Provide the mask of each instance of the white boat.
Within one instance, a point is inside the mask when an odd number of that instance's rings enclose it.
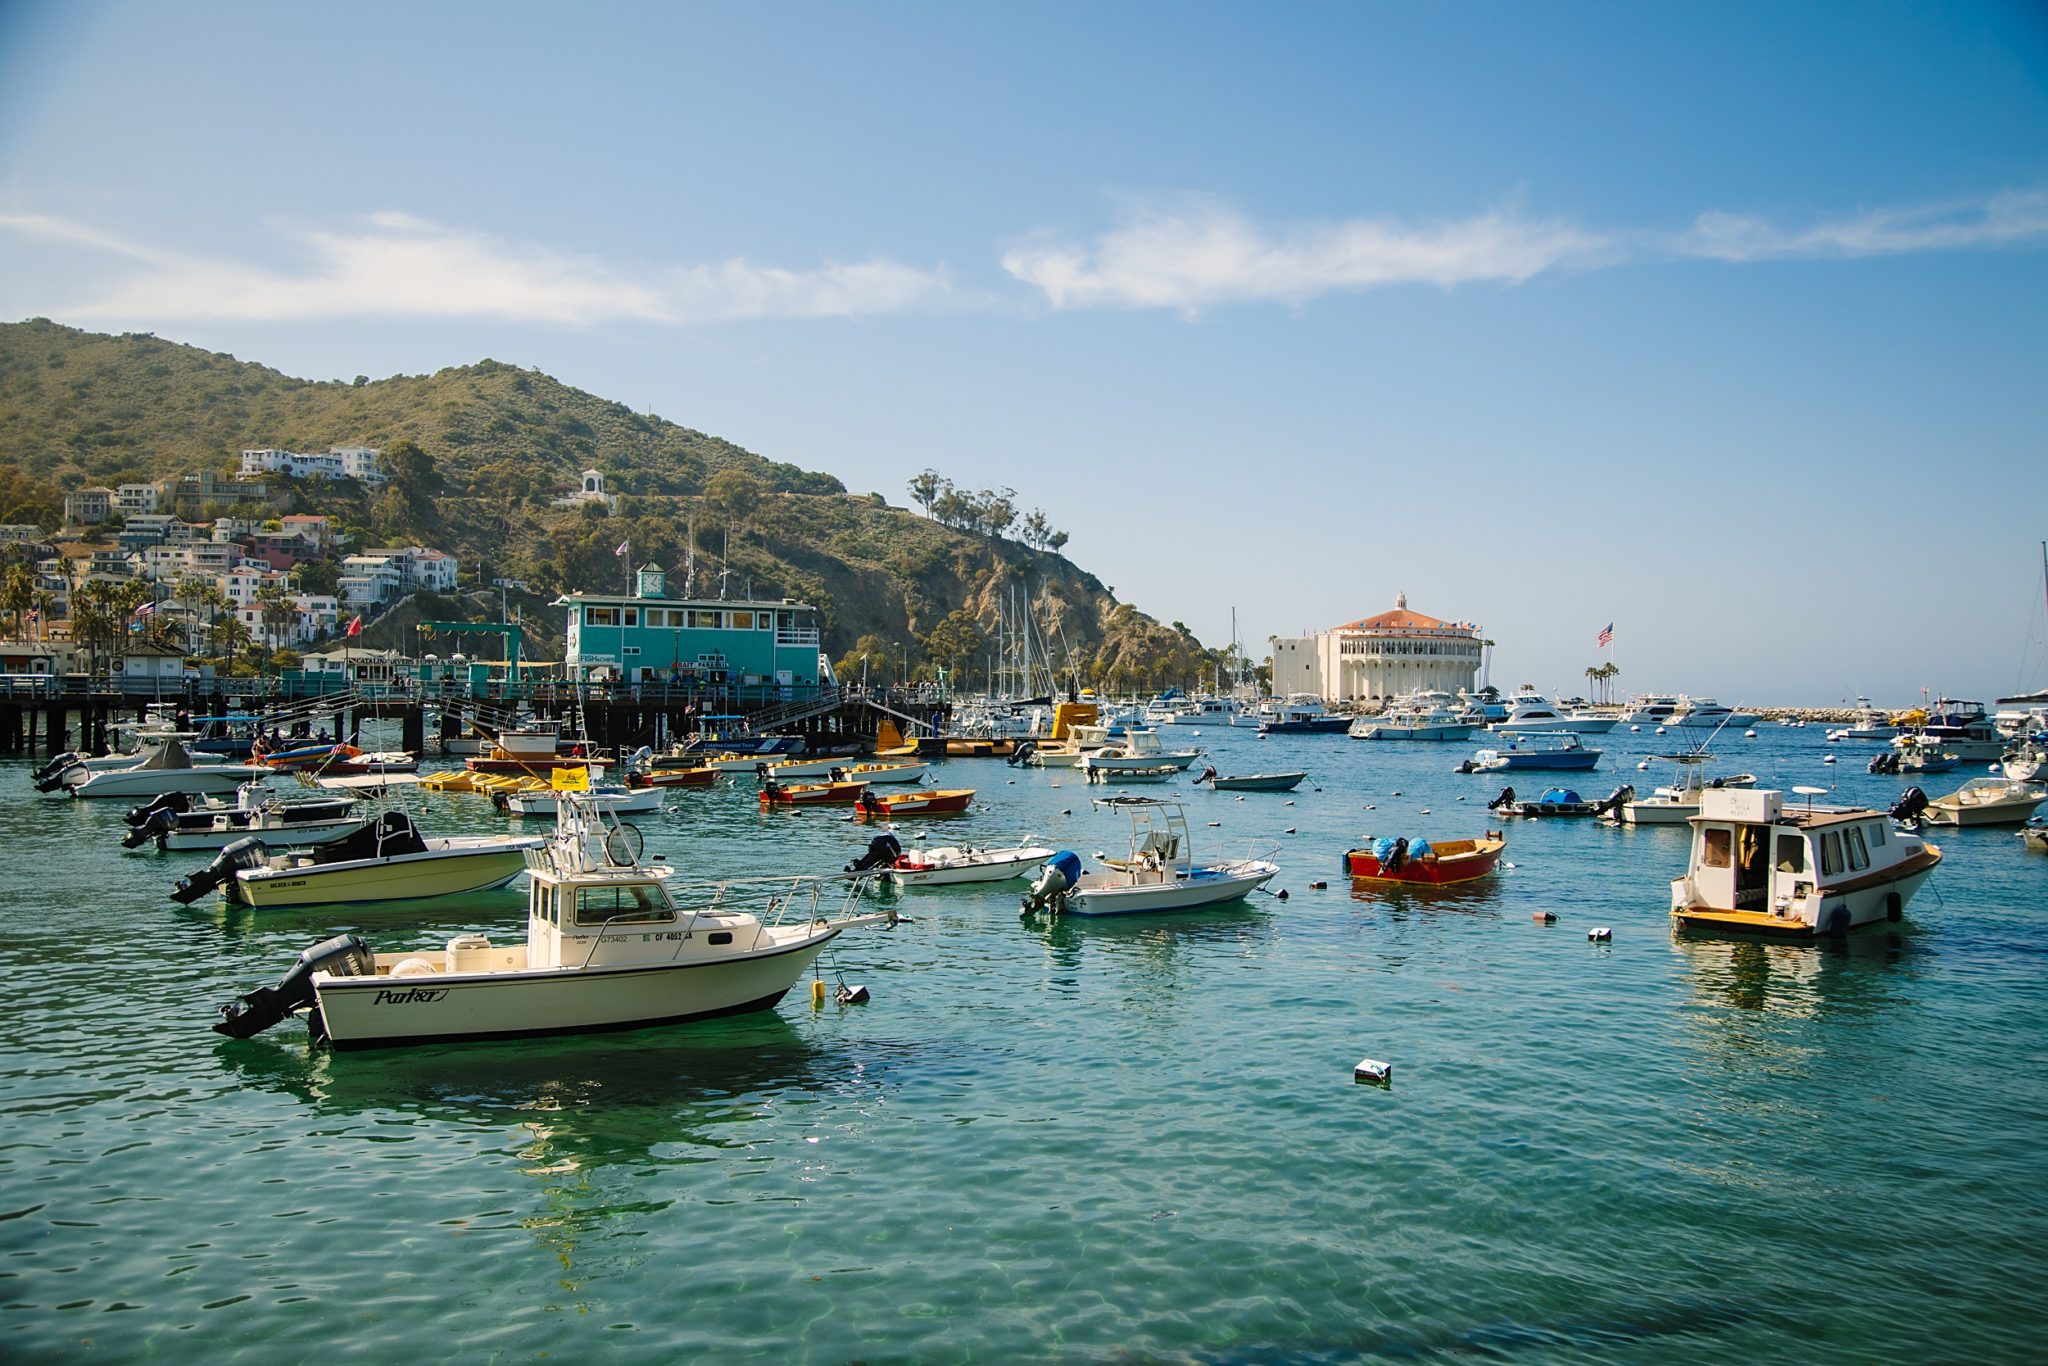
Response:
[[[1081,757],[1077,765],[1091,772],[1145,771],[1164,765],[1184,771],[1204,752],[1199,748],[1168,750],[1163,746],[1157,731],[1138,727],[1126,732],[1120,744],[1109,745]]]
[[[921,760],[904,761],[878,761],[855,764],[845,768],[845,778],[849,781],[862,781],[872,785],[916,784],[925,780],[929,771],[929,765]]]
[[[1684,825],[1699,812],[1706,791],[1753,787],[1756,780],[1752,773],[1707,779],[1701,766],[1714,756],[1700,752],[1693,753],[1652,756],[1679,765],[1679,777],[1672,784],[1655,787],[1649,796],[1629,800],[1622,805],[1619,814],[1622,822],[1631,825]]]
[[[2001,758],[2000,767],[2005,777],[2018,781],[2029,782],[2042,778],[2048,771],[2048,736],[2033,734],[2019,741]]]
[[[2027,849],[2037,852],[2048,852],[2048,827],[2038,826],[2031,826],[2017,833]]]
[[[1924,819],[1932,824],[1965,826],[2024,825],[2048,796],[2048,789],[2005,778],[1981,777],[1967,782],[1957,791],[1929,802],[1923,814]]]
[[[1236,702],[1228,698],[1212,697],[1199,697],[1185,700],[1184,705],[1159,717],[1161,724],[1196,726],[1203,725],[1230,726],[1238,722],[1239,708]]]
[[[1842,935],[1857,927],[1901,918],[1906,904],[1943,859],[1940,849],[1894,827],[1882,812],[1865,808],[1814,807],[1809,802],[1822,788],[1794,788],[1805,804],[1785,805],[1780,791],[1707,791],[1699,814],[1691,820],[1693,835],[1688,871],[1672,883],[1671,914],[1681,929],[1800,939]]]
[[[1449,741],[1466,739],[1483,723],[1456,710],[1446,693],[1424,693],[1397,699],[1379,716],[1359,716],[1347,729],[1351,738],[1380,741]]]
[[[849,756],[796,759],[778,761],[757,760],[752,770],[761,780],[785,783],[821,778],[833,778],[839,771],[847,768],[856,761]]]
[[[1924,722],[1914,731],[1900,736],[1891,743],[1902,750],[1915,738],[1963,763],[1986,763],[2001,760],[2007,746],[2006,737],[1999,731],[1982,704],[1972,701],[1942,697],[1926,710]]]
[[[660,810],[667,790],[660,786],[630,788],[615,784],[594,784],[587,794],[591,801],[619,814],[642,814]],[[515,816],[552,818],[557,815],[561,794],[548,789],[494,794],[494,799],[502,798],[502,809]]]
[[[205,869],[180,880],[171,897],[187,905],[217,888],[223,901],[262,909],[421,899],[489,890],[507,885],[522,873],[526,853],[546,844],[539,837],[489,836],[423,837],[406,813],[393,809],[359,833],[318,847],[273,853],[260,838],[251,837],[229,844]]]
[[[1754,725],[1759,718],[1756,714],[1732,710],[1709,697],[1692,697],[1680,695],[1678,713],[1664,722],[1666,726],[1713,730],[1728,726],[1740,730]]]
[[[1682,697],[1675,695],[1645,693],[1639,695],[1626,704],[1617,724],[1641,727],[1668,726],[1680,711]]]
[[[71,796],[81,798],[146,798],[176,792],[198,795],[231,795],[244,783],[274,777],[274,770],[258,764],[196,764],[184,746],[185,733],[157,733],[146,736],[139,759],[120,767],[93,768],[82,764],[62,772],[61,783]]]
[[[126,814],[130,830],[121,843],[132,850],[153,841],[159,850],[178,852],[219,849],[250,835],[272,843],[312,846],[339,839],[363,829],[368,820],[356,814],[357,801],[350,797],[290,797],[263,782],[243,783],[232,803],[168,792]]]
[[[1618,722],[1615,717],[1580,711],[1566,712],[1532,689],[1520,689],[1510,698],[1508,716],[1488,726],[1493,733],[1509,737],[1541,733],[1603,734],[1612,730]]]
[[[1585,747],[1574,732],[1530,732],[1513,736],[1505,746],[1477,750],[1472,758],[1459,766],[1459,771],[1538,770],[1578,770],[1595,768],[1603,750]]]
[[[1858,695],[1851,725],[1829,731],[1826,738],[1832,742],[1890,741],[1900,734],[1900,729],[1892,720],[1890,714],[1871,705],[1869,697]]]
[[[847,866],[847,872],[857,875],[872,872],[885,881],[902,886],[932,886],[1003,881],[1027,876],[1056,854],[1053,849],[1034,844],[1028,835],[1016,845],[985,847],[962,845],[904,850],[893,834],[876,835],[863,859]]]
[[[1122,811],[1131,818],[1129,856],[1122,860],[1103,860],[1109,866],[1102,872],[1078,872],[1078,860],[1070,853],[1054,855],[1025,903],[1027,913],[1042,909],[1088,916],[1142,914],[1209,907],[1240,900],[1279,874],[1278,866],[1264,859],[1244,859],[1201,865],[1193,863],[1191,836],[1179,801],[1147,797],[1121,796],[1095,799],[1095,808]]]
[[[1153,784],[1169,782],[1183,771],[1169,762],[1135,766],[1119,764],[1113,767],[1101,765],[1098,756],[1091,756],[1082,760],[1079,767],[1086,781],[1102,785]]]
[[[481,935],[461,935],[431,949],[376,954],[356,936],[339,936],[308,949],[279,985],[249,993],[223,1009],[216,1031],[247,1038],[297,1011],[307,1011],[310,1034],[340,1049],[591,1032],[661,1025],[773,1008],[831,941],[852,927],[895,922],[894,913],[855,914],[869,883],[807,878],[764,878],[676,887],[670,868],[623,855],[618,827],[580,800],[566,809],[554,841],[539,842],[526,857],[530,881],[525,943],[498,947]],[[839,903],[836,915],[824,914],[827,896]]]

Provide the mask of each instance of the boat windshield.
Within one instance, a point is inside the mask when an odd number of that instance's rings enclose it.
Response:
[[[574,923],[578,928],[598,928],[618,924],[671,923],[675,918],[675,911],[661,885],[649,882],[630,882],[576,888]]]

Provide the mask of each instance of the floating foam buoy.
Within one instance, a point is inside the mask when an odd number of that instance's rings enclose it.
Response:
[[[1641,760],[1636,766],[1639,771],[1647,771],[1650,767],[1649,760]]]
[[[1432,808],[1422,808],[1419,814],[1427,816],[1426,815],[1432,814]]]
[[[912,837],[917,840],[922,840],[928,838],[928,832],[920,831]]]
[[[1511,870],[1515,869],[1517,865],[1513,862],[1505,862],[1501,865],[1504,869]]]
[[[1662,735],[1666,734],[1666,728],[1662,726],[1657,726],[1654,733],[1658,735]]]
[[[814,1008],[821,1007],[824,1003],[826,991],[824,982],[820,979],[814,978],[812,985],[812,1003]]]
[[[1400,797],[1403,793],[1399,790],[1393,790],[1390,795],[1394,797]]]
[[[1370,811],[1375,810],[1376,806],[1373,804],[1367,804],[1364,808],[1365,810]]]
[[[1641,729],[1640,725],[1630,725],[1631,732],[1639,733]]]
[[[1015,780],[1013,779],[1011,780],[1006,780],[1006,785],[1015,785]]]
[[[836,994],[837,1000],[841,1005],[864,1003],[870,999],[869,990],[862,984],[850,984],[841,983]]]
[[[1327,889],[1327,882],[1323,881],[1314,881],[1309,884],[1310,890],[1323,890]]]
[[[1823,757],[1823,764],[1832,764],[1837,762],[1837,757],[1833,754],[1829,754]]]
[[[1295,805],[1295,801],[1292,798],[1284,802],[1284,806],[1291,806]]]
[[[1068,816],[1072,814],[1072,808],[1062,809],[1061,814],[1064,816]]]
[[[1385,1086],[1391,1082],[1391,1064],[1383,1061],[1367,1058],[1362,1060],[1354,1067],[1354,1081]]]
[[[1556,912],[1547,911],[1537,911],[1532,914],[1532,921],[1541,924],[1548,924],[1555,923],[1558,918]]]
[[[1241,802],[1245,800],[1245,797],[1242,795],[1238,795],[1234,800]]]
[[[1753,729],[1745,730],[1745,738],[1753,739],[1757,737],[1757,732]]]
[[[1588,930],[1589,941],[1602,942],[1611,941],[1613,934],[1611,927],[1596,927]]]
[[[1219,828],[1222,822],[1218,821],[1212,821],[1207,823],[1209,828]]]

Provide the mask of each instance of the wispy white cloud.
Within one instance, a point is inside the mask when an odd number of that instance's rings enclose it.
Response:
[[[1039,288],[1057,308],[1106,306],[1170,308],[1191,311],[1219,303],[1243,300],[1301,301],[1324,294],[1413,282],[1445,286],[1483,282],[1518,283],[1551,269],[1596,264],[1611,247],[1606,238],[1562,223],[1528,221],[1505,209],[1455,221],[1410,226],[1388,219],[1358,219],[1274,228],[1263,226],[1216,200],[1197,199],[1166,206],[1133,201],[1120,224],[1085,246],[1042,240],[1009,250],[1002,263],[1011,276]]]
[[[797,269],[763,266],[742,260],[631,271],[604,262],[436,224],[398,213],[378,213],[350,227],[291,232],[305,262],[296,268],[274,268],[222,257],[167,251],[61,217],[0,214],[0,228],[95,251],[129,262],[77,299],[49,309],[78,320],[301,319],[361,316],[472,318],[579,325],[625,320],[678,323],[766,318],[819,318],[899,312],[946,305],[954,292],[945,274],[880,260]]]
[[[1084,242],[1043,234],[1004,253],[1003,266],[1011,276],[1039,290],[1054,308],[1164,308],[1190,313],[1231,301],[1303,302],[1324,295],[1399,285],[1519,284],[1546,273],[1590,270],[1634,261],[1703,258],[1733,263],[1782,258],[1844,258],[2000,247],[2048,240],[2048,190],[2007,191],[1978,201],[1869,211],[1791,229],[1756,218],[1710,211],[1682,233],[1587,228],[1499,209],[1455,220],[1411,224],[1378,217],[1300,224],[1261,224],[1213,198],[1128,202],[1115,226]]]
[[[1671,240],[1670,247],[1675,254],[1736,262],[1791,258],[1843,258],[1973,249],[2013,245],[2048,237],[2048,190],[2005,191],[1985,199],[1901,208],[1878,208],[1792,230],[1757,218],[1717,212],[1701,214],[1690,231]]]

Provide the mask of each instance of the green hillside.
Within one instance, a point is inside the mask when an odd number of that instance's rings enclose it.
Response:
[[[459,555],[466,585],[510,577],[532,585],[531,615],[556,591],[605,588],[621,582],[620,542],[631,542],[631,561],[669,567],[673,589],[694,560],[696,592],[737,596],[796,597],[820,606],[827,648],[841,660],[865,655],[885,676],[942,663],[980,677],[1000,606],[1027,596],[1063,670],[1070,659],[1084,682],[1124,689],[1207,682],[1219,661],[1185,631],[1163,627],[1124,603],[1062,555],[1001,536],[960,530],[867,494],[848,494],[837,478],[762,457],[730,443],[564,385],[544,374],[489,360],[422,376],[320,383],[147,335],[105,336],[39,320],[0,326],[0,521],[56,522],[64,488],[234,468],[240,448],[267,445],[309,452],[356,443],[384,448],[394,483],[379,493],[341,482],[286,481],[289,510],[332,513],[365,545],[419,540]],[[552,506],[585,467],[604,471],[620,512]]]

